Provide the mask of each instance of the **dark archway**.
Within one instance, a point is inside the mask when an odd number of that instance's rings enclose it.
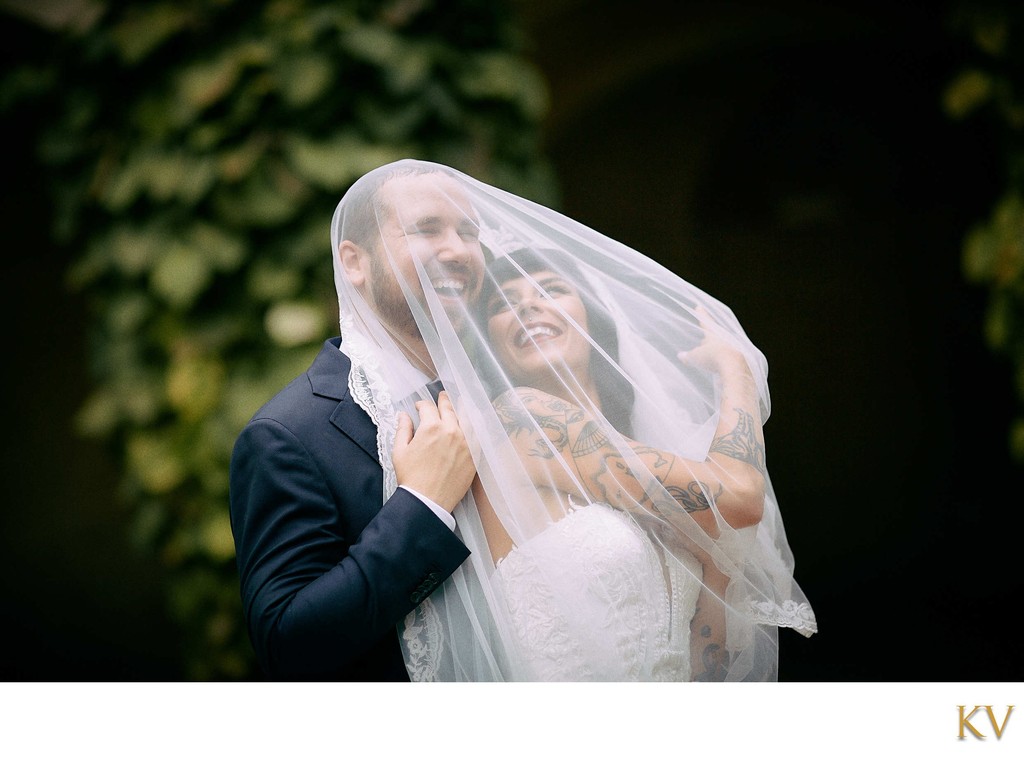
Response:
[[[793,10],[743,19],[726,11],[648,17],[645,29],[607,27],[607,38],[651,39],[649,66],[634,59],[623,81],[585,82],[575,110],[555,114],[550,148],[563,188],[563,211],[646,253],[728,303],[768,358],[774,411],[767,428],[770,467],[797,560],[797,576],[816,608],[823,632],[810,641],[784,634],[781,676],[784,680],[993,681],[1010,679],[1004,659],[1014,630],[1003,602],[1020,597],[1005,529],[1020,523],[1001,496],[1023,476],[1007,455],[1007,430],[1012,402],[1010,371],[982,345],[983,296],[965,285],[960,273],[961,240],[971,224],[984,217],[998,190],[997,160],[978,129],[952,124],[941,111],[941,92],[960,62],[941,13],[880,17],[867,12],[794,17]],[[678,45],[673,61],[662,60],[665,39],[700,40],[702,24],[710,37],[731,24],[735,34],[714,46]],[[948,658],[985,633],[970,662]],[[548,66],[574,65],[551,54]],[[552,80],[569,87],[564,71]]]

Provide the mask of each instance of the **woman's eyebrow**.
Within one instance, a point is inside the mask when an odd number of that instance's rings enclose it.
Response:
[[[547,288],[549,285],[556,284],[568,285],[568,282],[563,276],[551,275],[536,281],[536,284],[542,288]],[[518,293],[522,287],[518,286],[512,287],[499,287],[498,294],[493,295],[492,299],[497,298],[498,296]],[[532,284],[527,281],[527,287],[532,289]]]
[[[568,284],[565,278],[557,275],[553,275],[544,278],[536,282],[541,286],[545,288],[551,284]]]

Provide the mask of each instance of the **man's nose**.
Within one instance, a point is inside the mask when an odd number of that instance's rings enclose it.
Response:
[[[437,253],[437,259],[443,262],[467,262],[472,256],[472,250],[469,242],[455,230],[450,230],[442,239],[440,248]]]

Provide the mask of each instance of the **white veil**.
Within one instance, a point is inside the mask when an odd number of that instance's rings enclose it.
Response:
[[[454,512],[459,536],[471,551],[469,559],[398,627],[412,680],[473,681],[540,680],[776,680],[779,626],[810,635],[817,630],[812,610],[793,577],[794,564],[766,468],[761,428],[769,415],[766,360],[746,335],[729,308],[638,252],[551,210],[434,163],[404,159],[376,169],[354,183],[336,208],[331,235],[344,352],[351,358],[350,392],[376,423],[386,499],[397,487],[391,456],[399,410],[413,415],[435,372],[448,391],[470,443],[480,479]],[[352,279],[350,268],[357,258],[372,269],[367,280]]]

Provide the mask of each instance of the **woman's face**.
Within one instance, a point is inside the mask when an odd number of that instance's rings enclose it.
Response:
[[[586,310],[578,291],[572,283],[553,271],[542,270],[531,274],[539,289],[524,276],[503,281],[498,294],[491,297],[486,307],[488,336],[497,358],[514,384],[543,387],[545,381],[556,380],[566,367],[580,384],[589,382],[590,343],[570,321],[570,317],[584,332],[589,332]]]

